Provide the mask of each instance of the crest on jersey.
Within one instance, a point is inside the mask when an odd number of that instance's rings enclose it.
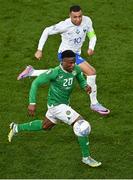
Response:
[[[71,113],[71,111],[67,110],[66,113],[68,115],[72,114]]]
[[[77,73],[76,72],[76,71],[72,71],[72,73],[75,77]]]
[[[80,33],[79,29],[77,29],[76,32],[78,35]]]

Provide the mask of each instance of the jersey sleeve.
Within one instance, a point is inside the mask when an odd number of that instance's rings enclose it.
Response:
[[[44,29],[44,30],[39,41],[38,48],[38,50],[42,50],[45,43],[49,35],[60,34],[64,32],[65,30],[66,25],[65,21],[62,21],[54,25],[48,27]]]
[[[89,39],[89,47],[87,48],[94,50],[96,44],[97,38],[95,32],[93,28],[92,21],[88,16],[87,18],[88,24],[88,28],[87,35]]]
[[[29,94],[29,103],[33,103],[36,104],[36,101],[37,91],[40,86],[46,84],[52,80],[54,80],[57,76],[57,71],[53,69],[54,70],[50,69],[48,71],[42,74],[35,79],[32,83],[31,88]]]
[[[77,73],[76,78],[81,88],[83,89],[87,86],[87,82],[84,76],[82,71],[81,71],[80,67],[77,66]]]

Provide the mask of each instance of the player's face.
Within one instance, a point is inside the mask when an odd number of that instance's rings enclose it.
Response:
[[[75,64],[75,58],[71,57],[73,58],[64,58],[62,62],[63,69],[69,72],[72,72],[74,68]]]
[[[82,11],[81,10],[78,12],[73,12],[73,10],[70,14],[71,21],[74,25],[79,26],[81,24],[82,20]]]

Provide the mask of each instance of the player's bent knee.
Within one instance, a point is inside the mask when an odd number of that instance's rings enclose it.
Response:
[[[75,135],[80,136],[85,136],[89,135],[91,131],[91,127],[89,123],[90,122],[85,121],[87,120],[81,119],[83,120],[79,120],[75,122],[73,126],[73,130],[75,134]]]

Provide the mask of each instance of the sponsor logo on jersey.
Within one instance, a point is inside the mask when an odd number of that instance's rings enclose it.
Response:
[[[58,78],[61,79],[63,78],[63,75],[59,75]]]
[[[66,91],[67,90],[71,89],[71,87],[65,87]]]
[[[47,72],[46,70],[46,74],[50,74],[52,71],[50,68]]]
[[[83,29],[84,34],[87,30],[85,29]]]
[[[68,121],[70,121],[71,117],[67,117]]]
[[[59,75],[56,79],[57,81],[61,81],[59,80],[63,79],[63,75]]]

